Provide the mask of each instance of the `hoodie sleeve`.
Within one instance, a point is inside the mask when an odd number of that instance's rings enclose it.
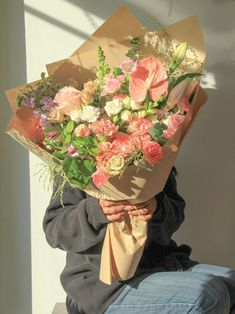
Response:
[[[48,207],[47,207],[43,222],[43,229],[45,233],[47,241],[52,248],[59,248],[66,251],[82,252],[88,249],[102,241],[105,235],[106,227],[108,221],[101,208],[98,202],[98,199],[91,197],[86,198],[86,194],[78,189],[73,189],[66,183],[63,190],[63,199],[64,207],[61,206],[60,193],[57,193],[56,197],[52,197]],[[57,177],[54,182],[53,195],[61,182],[61,178]]]
[[[169,176],[163,191],[156,196],[157,200],[157,209],[154,213],[152,218],[148,224],[148,240],[152,240],[158,244],[164,245],[168,245],[174,232],[177,231],[184,220],[185,216],[184,215],[185,202],[183,198],[178,194],[177,190],[176,175],[176,171],[174,167]]]

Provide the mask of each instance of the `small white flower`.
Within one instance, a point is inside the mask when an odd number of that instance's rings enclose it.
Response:
[[[121,113],[121,118],[123,121],[127,121],[131,119],[132,117],[132,115],[130,111],[128,110],[123,110]]]
[[[104,108],[106,112],[109,117],[117,114],[122,110],[122,104],[119,99],[114,99],[114,100],[107,102]]]
[[[77,123],[79,123],[81,120],[81,115],[82,111],[80,109],[77,109],[70,111],[70,116],[71,120]]]
[[[138,110],[142,108],[143,107],[141,102],[136,102],[132,99],[130,99],[130,106],[132,110]]]
[[[123,104],[125,109],[129,109],[131,108],[133,110],[138,110],[142,108],[142,103],[138,103],[136,102],[128,96],[127,95],[123,101]]]
[[[96,108],[92,106],[86,105],[88,106],[84,106],[82,111],[81,114],[81,120],[85,121],[89,123],[95,122],[98,118],[100,114],[99,108]]]

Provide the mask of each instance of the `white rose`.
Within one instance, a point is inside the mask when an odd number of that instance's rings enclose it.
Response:
[[[106,112],[109,117],[117,114],[122,110],[122,104],[119,99],[114,99],[114,100],[107,102],[104,108]]]
[[[115,176],[121,173],[121,172],[124,168],[125,164],[125,161],[123,157],[118,155],[113,155],[107,162],[105,169],[106,172],[111,176]]]
[[[90,106],[89,105],[84,107],[81,113],[81,120],[91,123],[96,121],[98,118],[100,114],[99,108],[94,108],[96,107]]]
[[[76,109],[69,112],[71,113],[69,114],[72,121],[77,122],[75,123],[79,123],[81,120],[81,111],[80,109]]]

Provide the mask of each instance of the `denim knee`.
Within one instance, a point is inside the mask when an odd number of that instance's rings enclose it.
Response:
[[[230,308],[230,295],[228,289],[223,281],[220,277],[207,273],[197,273],[196,277],[192,281],[192,285],[196,285],[195,287],[198,293],[198,297],[195,301],[194,313],[200,314],[204,313],[209,314],[229,314]]]

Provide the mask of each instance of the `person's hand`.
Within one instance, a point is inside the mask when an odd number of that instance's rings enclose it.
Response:
[[[141,220],[147,221],[151,220],[152,216],[154,212],[157,208],[157,201],[155,197],[152,198],[144,203],[135,204],[130,204],[125,206],[124,209],[130,216],[139,216]]]
[[[121,221],[124,217],[127,212],[125,210],[125,205],[126,207],[129,203],[129,202],[124,200],[122,201],[112,201],[101,199],[99,199],[99,203],[104,214],[105,214],[107,218],[110,222]]]

